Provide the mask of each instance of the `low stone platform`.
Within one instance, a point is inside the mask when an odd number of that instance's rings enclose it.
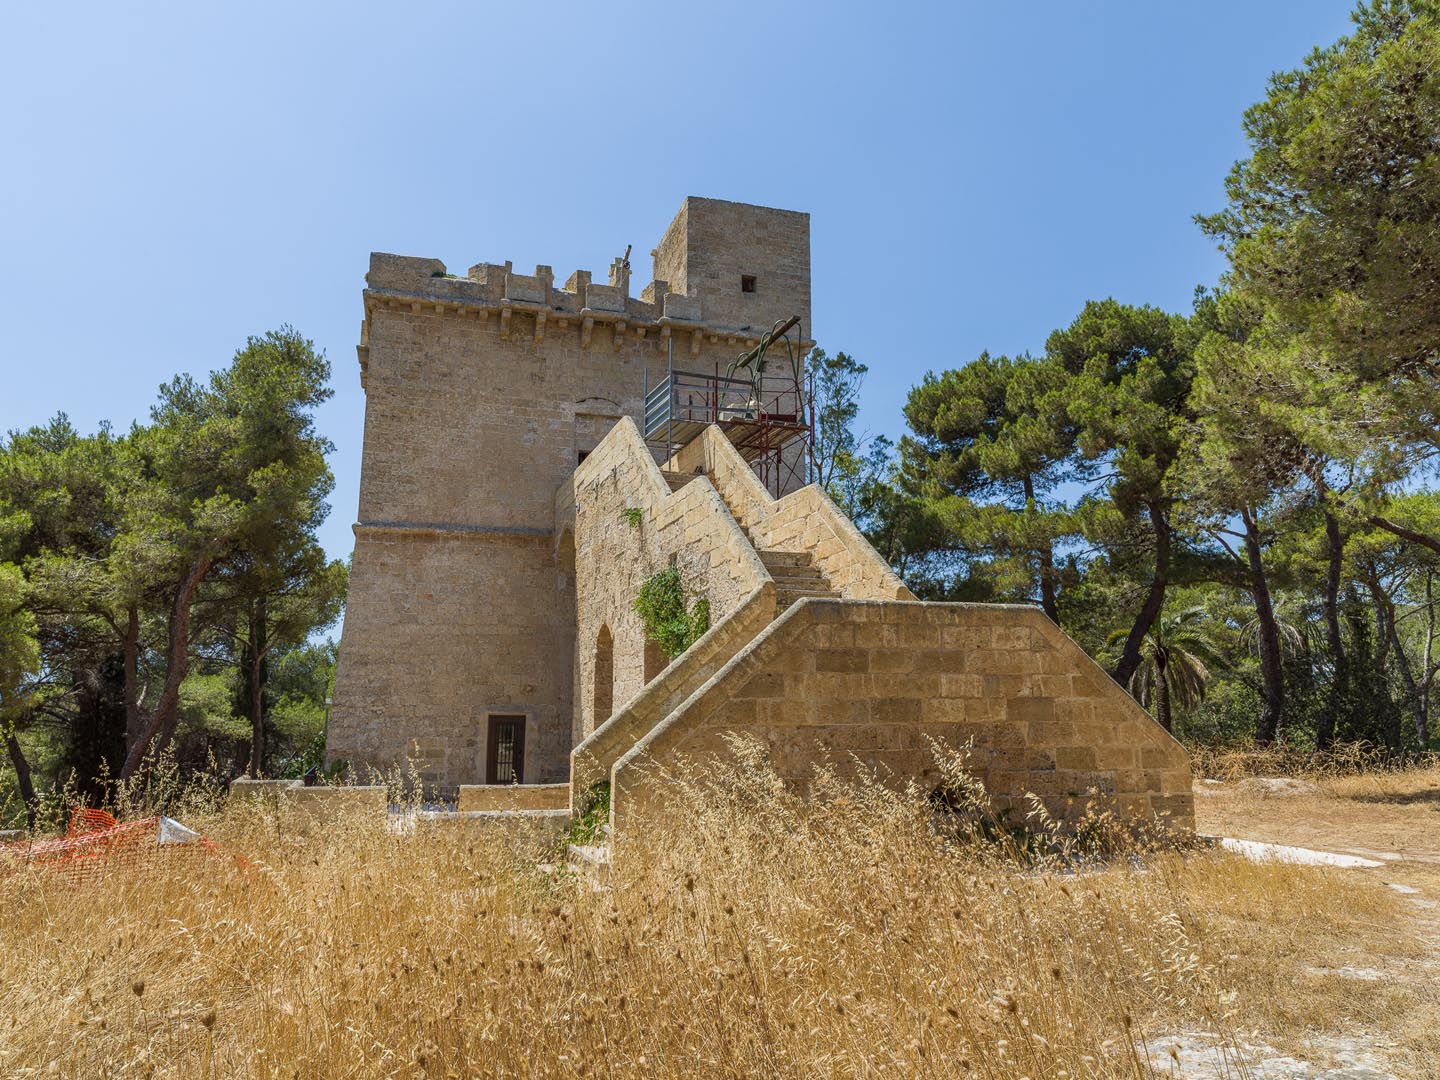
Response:
[[[457,808],[458,812],[483,811],[522,811],[569,810],[570,784],[552,784],[462,785],[458,788]]]
[[[330,821],[342,818],[373,817],[377,822],[383,821],[388,808],[388,790],[382,785],[346,786],[305,786],[300,780],[274,780],[239,778],[230,783],[231,799],[257,799],[273,802],[279,809],[300,811],[317,820]]]

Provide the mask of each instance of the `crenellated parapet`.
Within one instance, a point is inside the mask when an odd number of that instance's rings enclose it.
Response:
[[[738,342],[757,341],[768,326],[727,326],[705,321],[702,297],[671,292],[665,281],[652,281],[638,297],[628,295],[628,270],[610,269],[611,284],[595,283],[591,271],[577,270],[557,289],[552,267],[537,264],[533,274],[518,274],[510,261],[503,264],[483,263],[471,267],[464,278],[449,273],[441,260],[373,252],[364,295],[367,312],[380,308],[468,318],[503,318],[506,311],[542,317],[541,325],[535,328],[537,341],[551,328],[561,329],[582,324],[625,324],[643,338],[653,329],[661,342],[674,330],[703,331],[718,340]]]
[[[810,311],[808,215],[736,203],[688,197],[654,252],[654,279],[636,296],[631,295],[631,268],[627,257],[613,260],[602,284],[587,270],[575,270],[558,288],[552,267],[538,264],[531,274],[517,273],[513,263],[477,263],[463,277],[449,272],[441,260],[373,252],[364,295],[367,319],[379,310],[495,322],[503,340],[542,343],[550,333],[576,334],[583,349],[600,345],[619,349],[629,343],[671,344],[697,357],[707,342],[745,349],[752,347],[777,320],[799,314],[803,331],[808,331]],[[363,375],[368,362],[368,333],[363,329],[359,351]]]
[[[441,260],[373,252],[364,297],[367,324],[362,325],[358,352],[363,380],[368,366],[369,341],[368,320],[376,311],[401,311],[489,323],[495,320],[503,340],[544,342],[549,333],[578,333],[581,347],[589,349],[598,342],[618,350],[628,342],[665,347],[672,335],[676,335],[676,349],[698,357],[706,341],[743,352],[757,343],[771,324],[734,327],[706,319],[703,297],[672,292],[664,280],[651,281],[639,297],[628,296],[628,269],[619,274],[612,267],[610,284],[595,284],[590,271],[576,271],[557,289],[551,267],[537,264],[533,275],[515,273],[512,263],[473,265],[464,278],[449,274]],[[801,345],[806,350],[815,343],[807,338]],[[596,328],[608,331],[597,338]]]

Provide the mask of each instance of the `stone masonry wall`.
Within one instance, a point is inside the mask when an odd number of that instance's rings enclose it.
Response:
[[[570,736],[569,668],[573,639],[573,590],[569,576],[553,561],[549,537],[359,527],[328,744],[329,757],[384,770],[411,759],[424,782],[441,787],[483,781],[487,718],[495,714],[527,716],[525,780],[553,783],[567,779]],[[511,595],[525,600],[508,605],[502,600]]]
[[[463,786],[459,787],[455,810],[460,812],[491,811],[530,811],[567,809],[569,797],[569,784],[536,784]]]
[[[727,754],[726,733],[749,734],[764,741],[780,774],[802,787],[822,759],[842,775],[864,772],[898,783],[940,784],[928,738],[956,747],[972,743],[971,770],[1019,824],[1023,819],[1026,791],[1038,796],[1058,818],[1074,819],[1093,793],[1127,817],[1159,816],[1177,828],[1194,829],[1190,766],[1185,751],[1067,637],[1034,608],[992,605],[806,600],[790,609],[616,763],[612,771],[614,820],[617,827],[662,790],[647,779],[647,769],[682,755],[697,758]]]
[[[571,755],[570,794],[572,808],[582,805],[590,787],[609,778],[613,765],[635,744],[676,709],[773,621],[776,607],[774,585],[768,583],[747,594],[738,607],[713,624],[705,635],[577,745]]]
[[[653,254],[656,280],[666,280],[675,292],[701,296],[707,321],[725,327],[769,330],[773,323],[794,314],[802,315],[802,331],[809,333],[810,289],[809,214],[692,196],[687,198]],[[753,278],[753,292],[741,290],[741,277]],[[747,245],[735,244],[736,236],[747,237]]]
[[[712,623],[723,621],[752,592],[768,580],[768,574],[710,483],[699,477],[672,493],[633,421],[627,418],[615,426],[557,496],[557,528],[564,529],[573,520],[575,559],[577,744],[609,717],[595,714],[596,646],[603,626],[609,631],[613,652],[610,702],[616,712],[647,685],[646,632],[632,604],[647,577],[675,565],[692,597],[709,599]],[[668,665],[656,660],[654,645],[650,646],[650,678]],[[638,524],[628,520],[625,510],[639,510]]]

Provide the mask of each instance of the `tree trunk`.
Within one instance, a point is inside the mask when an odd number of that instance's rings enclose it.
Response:
[[[36,797],[31,770],[13,729],[6,734],[6,746],[13,767],[16,773],[18,790],[26,809],[27,828],[34,831],[36,817]]]
[[[266,603],[262,596],[252,607],[249,632],[249,662],[247,675],[249,682],[249,709],[252,731],[249,770],[249,775],[258,779],[262,774],[265,733],[264,724],[265,715],[264,697],[268,663],[267,622]]]
[[[1435,610],[1433,594],[1433,573],[1427,570],[1425,591],[1427,624],[1425,645],[1422,656],[1422,680],[1415,721],[1417,738],[1421,751],[1429,749],[1430,734],[1429,717],[1429,700],[1435,672],[1431,662],[1433,646],[1435,639]]]
[[[77,793],[93,805],[103,802],[107,794],[103,778],[114,776],[126,756],[123,652],[106,652],[77,667],[70,687],[74,710],[69,729],[65,766],[72,774]]]
[[[125,751],[127,757],[140,736],[143,718],[139,706],[139,689],[138,662],[140,635],[140,623],[138,607],[133,605],[128,608],[126,629],[123,641],[123,671],[126,724]]]
[[[1395,623],[1394,604],[1378,578],[1372,577],[1366,581],[1374,605],[1377,636],[1375,667],[1377,692],[1383,690],[1383,700],[1374,703],[1381,711],[1381,738],[1387,749],[1398,750],[1402,743],[1400,713],[1389,691],[1390,682],[1388,672],[1391,649],[1395,648],[1406,684],[1414,684],[1409,675],[1407,659],[1404,655]]]
[[[158,755],[171,738],[178,720],[178,703],[180,686],[188,671],[189,647],[189,631],[194,597],[213,560],[213,555],[206,554],[195,560],[177,587],[169,622],[167,649],[167,670],[165,684],[155,710],[127,755],[121,779],[128,780],[139,770],[153,744],[154,754]]]
[[[1422,689],[1415,677],[1412,665],[1400,639],[1396,625],[1392,619],[1389,625],[1396,665],[1405,688],[1406,701],[1409,706],[1417,735],[1427,731],[1427,722],[1422,703]],[[1398,747],[1400,734],[1398,729],[1395,733],[1396,743]],[[1425,742],[1421,742],[1420,749],[1426,749]]]
[[[1327,646],[1331,656],[1333,675],[1328,697],[1328,707],[1321,715],[1316,733],[1317,750],[1327,750],[1333,744],[1336,727],[1342,712],[1349,706],[1349,676],[1339,618],[1338,597],[1341,583],[1345,540],[1341,533],[1338,520],[1330,510],[1325,510],[1325,522],[1328,550],[1328,562],[1326,582],[1322,603],[1327,635]]]
[[[1059,626],[1057,599],[1056,600],[1053,549],[1052,545],[1048,540],[1037,550],[1039,586],[1042,610],[1053,623]],[[1024,478],[1024,492],[1028,511],[1034,507],[1034,491],[1032,477],[1027,473]]]
[[[1256,744],[1261,747],[1271,746],[1279,736],[1284,707],[1283,659],[1277,622],[1262,559],[1261,537],[1255,517],[1247,506],[1241,514],[1245,529],[1245,544],[1252,591],[1257,611],[1258,649],[1262,674],[1262,709],[1256,732]]]
[[[1155,537],[1155,569],[1149,593],[1127,637],[1122,655],[1111,676],[1123,687],[1127,687],[1141,662],[1143,641],[1162,611],[1167,586],[1170,560],[1171,532],[1165,513],[1151,502],[1147,507]]]
[[[1172,723],[1170,693],[1168,683],[1168,661],[1163,650],[1158,650],[1155,657],[1157,671],[1155,689],[1156,719],[1167,733],[1172,731]]]

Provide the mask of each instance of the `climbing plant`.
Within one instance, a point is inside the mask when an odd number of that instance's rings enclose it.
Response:
[[[604,826],[609,822],[611,803],[611,786],[609,781],[601,781],[585,792],[577,809],[578,813],[572,823],[566,838],[568,843],[586,845],[604,841]]]
[[[644,582],[634,602],[634,608],[644,624],[647,639],[657,643],[668,660],[674,660],[709,629],[710,621],[709,600],[702,596],[689,605],[686,591],[678,569],[671,567],[652,576]]]

